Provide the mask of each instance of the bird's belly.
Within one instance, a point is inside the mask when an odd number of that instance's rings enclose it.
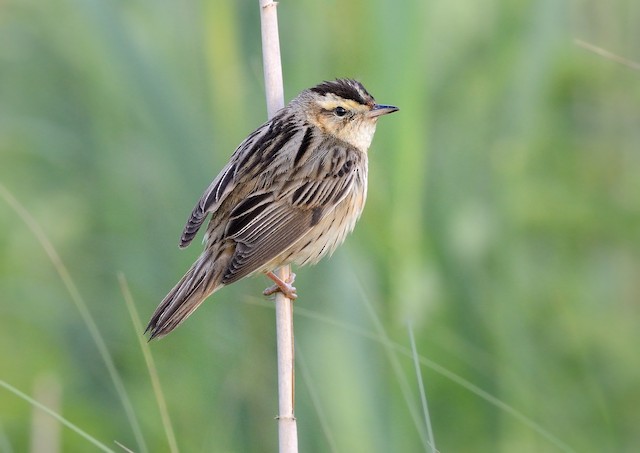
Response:
[[[276,259],[270,269],[291,263],[299,265],[314,264],[327,254],[331,255],[339,245],[343,243],[346,237],[353,229],[363,210],[366,198],[366,189],[352,192],[308,232]]]

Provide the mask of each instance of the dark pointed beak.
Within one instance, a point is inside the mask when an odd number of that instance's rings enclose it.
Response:
[[[395,112],[399,110],[399,108],[394,106],[390,105],[375,104],[371,110],[367,114],[369,118],[374,118]]]

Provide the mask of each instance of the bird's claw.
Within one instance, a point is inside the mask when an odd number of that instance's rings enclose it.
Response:
[[[289,277],[285,280],[281,279],[272,272],[267,272],[266,274],[270,279],[274,281],[274,285],[264,290],[263,293],[265,296],[269,296],[279,292],[289,299],[293,300],[297,299],[297,295],[296,288],[292,284],[295,280],[296,275],[294,273],[290,273]]]

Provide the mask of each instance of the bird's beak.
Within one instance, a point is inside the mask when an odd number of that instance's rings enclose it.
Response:
[[[383,115],[389,114],[395,112],[399,110],[399,108],[394,106],[388,105],[375,104],[372,108],[366,115],[370,118],[376,118]]]

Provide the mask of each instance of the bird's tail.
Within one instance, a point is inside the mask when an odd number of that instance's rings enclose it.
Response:
[[[221,276],[217,265],[212,259],[210,251],[205,251],[167,295],[155,310],[146,328],[145,333],[149,333],[149,340],[162,337],[168,334],[180,324],[211,294],[223,286],[220,282]]]

